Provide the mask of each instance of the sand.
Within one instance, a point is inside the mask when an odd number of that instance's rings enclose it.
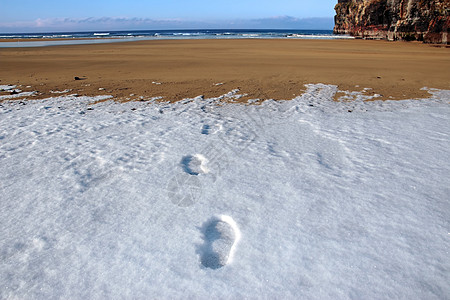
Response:
[[[70,93],[92,96],[109,94],[120,100],[159,97],[172,101],[203,95],[207,97],[219,96],[237,88],[248,96],[242,100],[251,98],[268,99],[291,99],[303,92],[307,83],[335,84],[342,90],[360,91],[364,88],[372,88],[368,93],[381,95],[380,99],[412,99],[429,97],[428,93],[420,88],[450,89],[450,49],[417,43],[355,40],[260,40],[240,39],[236,40],[160,40],[104,44],[57,46],[36,48],[0,48],[0,84],[22,85],[21,89],[26,91],[39,90],[36,99],[56,95],[50,91],[71,90]],[[73,80],[75,76],[85,80]]]

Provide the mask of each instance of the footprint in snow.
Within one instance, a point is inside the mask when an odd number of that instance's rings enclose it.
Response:
[[[204,236],[204,244],[199,249],[199,253],[201,257],[201,262],[204,267],[213,269],[217,269],[229,264],[232,260],[236,247],[241,235],[238,227],[235,221],[230,216],[220,215],[212,218],[203,225],[202,229]]]
[[[209,125],[203,125],[201,133],[205,135],[209,135],[210,134],[211,126]]]
[[[201,134],[207,135],[214,134],[215,134],[219,132],[223,129],[222,125],[217,123],[213,123],[212,125],[206,124],[203,125],[201,130]]]
[[[203,155],[199,154],[194,154],[196,155],[190,155],[183,157],[181,163],[183,170],[187,173],[191,175],[194,175],[205,174],[209,172],[209,170],[206,165],[207,164],[207,160]]]
[[[188,207],[194,205],[197,200],[201,197],[202,188],[200,180],[195,176],[190,176],[186,174],[182,173],[177,175],[170,179],[167,185],[167,190],[168,196],[172,203],[178,206],[183,207]]]

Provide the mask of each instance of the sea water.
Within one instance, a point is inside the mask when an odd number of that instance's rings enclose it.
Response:
[[[352,38],[348,36],[334,35],[332,30],[232,30],[227,30],[219,29],[217,30],[157,30],[135,31],[117,31],[103,32],[105,31],[50,33],[35,33],[13,34],[0,34],[0,39],[17,39],[17,42],[6,42],[0,43],[0,47],[33,47],[57,45],[104,43],[129,41],[144,40],[175,39],[333,39]],[[22,41],[22,39],[45,39],[45,41]]]

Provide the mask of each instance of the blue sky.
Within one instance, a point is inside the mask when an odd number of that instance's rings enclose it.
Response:
[[[316,27],[322,30],[332,26],[333,9],[338,0],[280,0],[276,1],[262,0],[228,0],[224,1],[186,0],[164,0],[160,1],[130,0],[72,0],[68,1],[44,0],[40,1],[34,0],[0,0],[0,32],[31,32],[54,31],[143,29],[218,28],[280,28],[303,29],[299,27]]]

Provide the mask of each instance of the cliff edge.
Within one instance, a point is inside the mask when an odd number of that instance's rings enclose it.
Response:
[[[334,7],[336,12],[334,34],[349,34],[358,38],[373,39],[400,40],[405,40],[409,41],[414,40],[423,41],[427,43],[450,44],[449,38],[450,18],[450,0],[338,0],[338,4]]]

